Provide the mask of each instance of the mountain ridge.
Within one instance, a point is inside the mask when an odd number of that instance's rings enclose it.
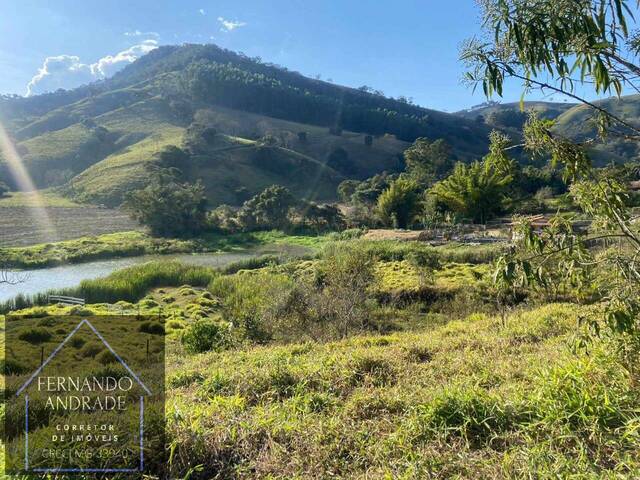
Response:
[[[200,145],[181,167],[188,181],[203,180],[212,205],[237,204],[274,182],[288,187],[297,195],[320,201],[335,201],[338,182],[348,178],[363,179],[382,171],[397,172],[403,170],[403,152],[416,138],[443,139],[451,146],[454,159],[468,162],[480,158],[487,152],[489,131],[496,127],[517,138],[525,118],[517,104],[492,104],[452,114],[424,108],[404,100],[389,98],[364,87],[357,89],[310,78],[280,66],[211,45],[162,46],[146,54],[110,78],[71,90],[29,97],[0,97],[0,119],[14,140],[17,149],[38,188],[55,188],[77,201],[118,206],[127,192],[145,185],[149,166],[157,162],[168,147],[191,148],[194,142]],[[556,120],[560,131],[578,137],[591,133],[585,113],[573,104],[529,101],[526,105],[539,111],[542,116]],[[635,149],[623,143],[594,149],[597,162],[623,161],[639,154]],[[620,113],[640,117],[640,98],[630,97]],[[5,161],[0,163],[0,179],[15,187]],[[191,138],[194,131],[210,133],[207,140]],[[218,148],[241,142],[244,148]]]

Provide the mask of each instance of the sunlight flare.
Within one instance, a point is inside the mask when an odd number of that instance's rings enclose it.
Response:
[[[10,138],[2,124],[0,124],[0,146],[4,159],[8,166],[10,174],[14,180],[19,190],[23,192],[30,192],[33,196],[33,206],[27,208],[28,214],[33,218],[34,224],[38,226],[41,232],[42,241],[47,242],[55,241],[58,237],[56,229],[49,216],[44,205],[43,197],[36,187],[20,156],[16,150]]]

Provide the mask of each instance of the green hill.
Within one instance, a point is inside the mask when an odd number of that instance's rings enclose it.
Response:
[[[203,180],[212,203],[238,203],[246,196],[274,183],[285,185],[298,195],[324,200],[335,199],[337,184],[346,178],[365,178],[383,170],[396,171],[402,168],[402,153],[416,137],[444,138],[450,143],[456,156],[467,161],[482,155],[486,150],[488,129],[485,125],[382,96],[365,89],[353,89],[305,77],[298,73],[210,45],[160,46],[108,80],[71,90],[25,98],[0,97],[0,119],[15,141],[17,150],[39,188],[57,187],[74,200],[117,205],[125,192],[145,183],[147,168],[165,147],[183,145],[190,126],[214,129],[217,136],[214,142],[184,166],[186,178]],[[0,179],[14,186],[7,164],[0,162]]]
[[[541,118],[556,120],[556,131],[560,134],[579,142],[595,138],[597,133],[596,124],[593,118],[593,111],[589,106],[566,103],[538,102],[526,102],[524,110],[535,110]],[[513,138],[518,139],[521,134],[521,129],[526,119],[526,113],[521,112],[519,103],[490,103],[475,108],[455,113],[456,115],[482,123],[492,128],[498,128],[510,134]],[[640,152],[636,141],[627,141],[612,134],[604,143],[595,144],[590,150],[593,161],[598,166],[603,166],[612,162],[623,163],[637,159]],[[631,95],[620,98],[613,98],[596,101],[595,104],[603,106],[606,110],[635,125],[640,125],[640,95]],[[624,130],[617,129],[624,135]]]

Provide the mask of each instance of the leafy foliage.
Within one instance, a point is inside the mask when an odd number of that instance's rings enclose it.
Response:
[[[377,204],[377,212],[382,222],[386,225],[406,229],[413,223],[420,210],[420,198],[418,185],[415,181],[402,178],[396,180],[379,196]]]
[[[124,208],[130,212],[133,218],[149,228],[154,235],[163,236],[187,236],[201,233],[206,227],[206,211],[207,201],[204,191],[204,187],[199,183],[193,184],[179,183],[171,171],[163,170],[157,170],[151,183],[144,189],[132,192],[126,197]]]
[[[286,229],[290,224],[289,212],[296,203],[295,199],[289,190],[281,186],[273,185],[244,203],[238,214],[238,222],[243,230],[248,231],[263,229]]]
[[[455,158],[452,154],[450,146],[441,138],[432,142],[426,138],[418,138],[404,153],[406,168],[407,173],[413,178],[421,184],[428,184],[437,179],[441,178],[450,172],[453,167]]]
[[[478,223],[484,223],[503,211],[504,206],[506,189],[513,179],[510,175],[506,175],[496,170],[488,161],[476,162],[469,165],[458,163],[455,167],[452,174],[444,180],[438,183],[430,190],[429,194],[434,196],[453,211]]]
[[[639,44],[637,36],[630,35],[627,20],[632,17],[627,0],[556,1],[520,2],[516,0],[484,0],[482,4],[487,28],[493,36],[493,43],[469,42],[461,56],[470,63],[469,80],[481,83],[486,94],[502,94],[505,79],[514,78],[523,82],[524,94],[532,88],[537,87],[561,93],[581,102],[590,110],[598,128],[597,137],[589,140],[604,142],[611,136],[620,136],[636,142],[640,139],[640,129],[603,104],[592,103],[577,94],[576,85],[587,86],[598,94],[609,93],[621,94],[624,84],[636,89],[639,69],[635,62]],[[565,180],[572,182],[571,192],[575,201],[593,220],[590,233],[576,232],[571,228],[557,220],[539,237],[526,224],[520,232],[524,240],[514,254],[498,263],[496,280],[545,285],[552,264],[555,285],[580,283],[596,264],[607,285],[600,285],[600,294],[606,305],[605,323],[620,345],[627,367],[632,371],[639,348],[640,275],[635,264],[640,252],[640,231],[629,208],[628,187],[619,181],[593,169],[585,144],[578,144],[553,133],[553,121],[540,119],[532,113],[523,128],[525,148],[534,154],[550,155],[553,166],[561,164]],[[591,241],[616,237],[620,243],[616,251],[604,250],[594,259],[594,249],[586,250]],[[594,321],[593,330],[598,333],[601,325]],[[548,82],[540,81],[542,74],[549,78]]]

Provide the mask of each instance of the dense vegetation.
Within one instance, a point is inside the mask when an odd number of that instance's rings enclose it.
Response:
[[[639,196],[630,189],[640,176],[637,162],[595,169],[592,146],[640,140],[640,127],[602,104],[581,99],[572,81],[579,70],[585,87],[618,95],[623,84],[635,81],[640,70],[628,56],[640,54],[640,41],[628,31],[625,0],[581,2],[490,0],[481,3],[490,43],[468,42],[461,53],[470,68],[469,80],[480,83],[488,95],[501,93],[506,79],[523,80],[525,92],[536,86],[565,94],[582,103],[599,127],[579,142],[558,132],[566,112],[559,117],[545,105],[520,113],[491,106],[491,114],[476,123],[493,126],[486,151],[463,159],[447,139],[419,137],[408,147],[396,169],[361,178],[349,173],[349,152],[334,148],[326,159],[330,169],[340,173],[339,206],[304,198],[277,181],[251,191],[238,189],[235,203],[208,210],[205,191],[190,174],[221,140],[231,149],[246,148],[205,123],[189,123],[180,146],[165,145],[159,153],[150,183],[130,192],[128,208],[157,235],[193,237],[179,240],[131,234],[9,250],[2,253],[8,262],[52,262],[134,251],[178,251],[253,245],[260,242],[289,242],[314,246],[304,256],[258,255],[218,269],[157,261],[122,270],[62,292],[86,298],[86,306],[47,305],[45,296],[15,299],[1,308],[37,321],[46,316],[148,314],[158,319],[141,325],[148,334],[165,335],[168,346],[168,422],[166,478],[635,478],[640,476],[640,368],[640,276],[636,261],[640,256]],[[125,86],[128,77],[142,80],[169,67],[171,79],[197,102],[221,101],[272,115],[298,115],[320,124],[332,105],[334,87],[249,59],[221,63],[227,52],[200,46],[190,50],[164,49],[135,64],[108,84]],[[509,215],[510,240],[481,244],[454,243],[447,228],[473,221],[473,229],[501,215]],[[271,161],[291,141],[266,134],[251,143],[272,172],[282,167]],[[369,121],[367,101],[389,102],[376,93],[348,91],[348,105]],[[379,237],[367,227],[423,228],[413,240]],[[24,331],[22,342],[51,342],[37,327]],[[283,108],[265,93],[270,91],[290,100]],[[13,365],[4,372],[15,378],[25,374]],[[531,214],[554,211],[536,225]],[[301,131],[294,141],[305,143],[311,139]],[[340,124],[332,126],[332,137],[340,134]],[[540,84],[539,71],[552,83]],[[298,98],[306,87],[309,99]]]

